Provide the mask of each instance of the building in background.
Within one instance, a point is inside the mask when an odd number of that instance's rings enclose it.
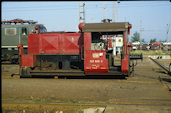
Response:
[[[140,42],[132,42],[132,46],[133,44],[132,49],[133,50],[137,50],[139,48],[140,44]]]
[[[162,49],[168,51],[166,50],[171,50],[171,42],[165,42],[163,43],[162,44]]]
[[[123,36],[121,35],[116,35],[118,36],[114,37],[114,41],[113,42],[116,48],[116,54],[121,54],[123,46]]]

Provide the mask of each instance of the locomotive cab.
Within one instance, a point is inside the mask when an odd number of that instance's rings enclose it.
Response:
[[[81,29],[83,34],[84,34],[84,71],[88,74],[95,74],[100,75],[98,74],[107,75],[128,75],[129,73],[129,50],[127,44],[128,33],[131,26],[129,23],[125,22],[121,23],[92,23],[83,25]],[[116,36],[117,35],[121,35],[123,36],[123,40],[122,45],[123,45],[122,50],[122,52],[120,60],[120,65],[115,65],[114,62],[114,45],[112,50],[109,46],[109,39],[114,41],[112,38],[112,36]],[[101,40],[105,38],[103,37],[110,37],[105,40]]]

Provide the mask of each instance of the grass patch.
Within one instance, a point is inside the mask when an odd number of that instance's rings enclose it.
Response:
[[[32,100],[34,102],[40,102],[42,100],[40,98],[36,98],[36,97],[31,96],[30,95],[29,100]]]
[[[129,52],[134,55],[134,54],[138,54],[149,55],[171,55],[171,51],[167,51],[157,50],[148,50],[150,51],[142,50],[137,50]]]
[[[70,101],[73,103],[80,103],[80,101],[78,100],[74,100],[76,99]]]
[[[10,97],[8,98],[2,98],[2,101],[6,101],[13,100],[17,100],[17,97]]]

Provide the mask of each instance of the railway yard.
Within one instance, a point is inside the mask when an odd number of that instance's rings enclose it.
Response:
[[[33,2],[22,3],[3,2],[1,25],[1,86],[1,93],[2,113],[171,113],[171,40],[169,32],[170,28],[170,21],[167,19],[171,17],[168,12],[171,4],[164,2],[166,4],[156,4],[132,3],[130,4],[126,2],[121,5],[119,0],[111,2],[107,1],[91,2],[90,4],[88,1],[76,2]],[[103,16],[99,15],[102,8],[103,10]],[[160,8],[151,6],[157,6],[163,6]],[[78,9],[79,15],[75,15]],[[80,19],[77,22],[76,18]],[[113,12],[112,14],[109,10]],[[13,19],[13,17],[18,17]]]
[[[2,88],[2,112],[14,113],[18,112],[23,113],[37,112],[46,113],[171,113],[171,77],[161,68],[152,61],[148,56],[149,55],[144,55],[142,60],[137,61],[137,65],[135,66],[135,70],[130,77],[122,78],[117,78],[102,76],[104,77],[72,77],[68,78],[64,77],[62,78],[44,77],[20,78],[17,76],[10,77],[12,73],[18,73],[19,69],[19,65],[6,65],[2,64],[1,70]],[[158,63],[159,62],[167,68],[169,68],[170,59],[157,59]]]

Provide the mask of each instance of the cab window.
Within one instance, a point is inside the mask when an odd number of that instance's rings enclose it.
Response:
[[[5,28],[5,35],[10,35],[11,36],[16,35],[16,28]]]
[[[44,27],[40,27],[40,33],[47,32],[46,28]]]
[[[27,35],[27,29],[26,28],[22,28],[22,35]]]

